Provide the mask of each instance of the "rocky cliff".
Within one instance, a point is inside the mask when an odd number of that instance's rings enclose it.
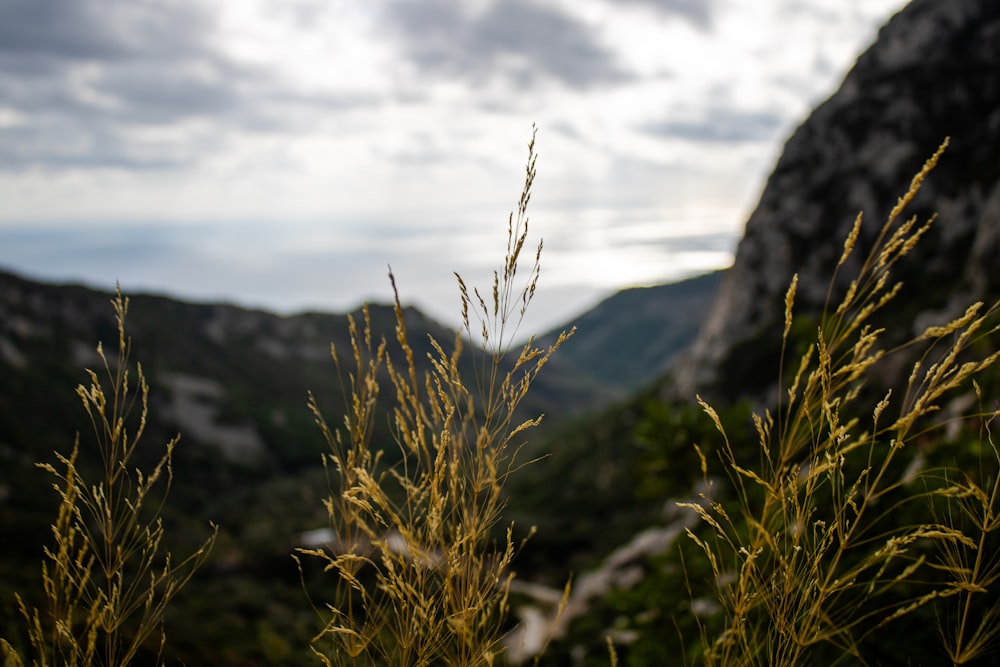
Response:
[[[1000,4],[994,0],[916,0],[891,19],[830,99],[818,107],[790,138],[747,224],[732,270],[728,272],[696,344],[675,369],[670,395],[688,400],[697,392],[716,400],[767,396],[776,378],[784,294],[794,273],[799,273],[797,312],[816,312],[823,307],[832,270],[859,210],[865,219],[860,240],[863,258],[890,210],[922,164],[948,136],[951,145],[908,212],[925,217],[936,211],[940,215],[929,237],[902,269],[907,289],[898,301],[896,313],[915,329],[973,299],[995,300],[1000,293],[1000,112]],[[847,281],[856,267],[849,266],[839,274]]]

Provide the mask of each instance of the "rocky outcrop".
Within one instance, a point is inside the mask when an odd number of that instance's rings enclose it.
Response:
[[[768,395],[776,379],[784,294],[794,273],[799,273],[797,312],[819,311],[825,301],[832,271],[858,211],[865,212],[860,242],[862,258],[891,209],[921,165],[948,136],[951,145],[908,212],[926,216],[935,211],[940,215],[929,237],[902,269],[908,290],[899,301],[905,305],[920,297],[919,312],[906,312],[907,321],[925,325],[931,312],[940,316],[971,299],[994,300],[1000,292],[1000,152],[1000,4],[992,0],[916,0],[892,18],[831,98],[817,108],[789,139],[749,221],[732,269],[728,272],[696,344],[676,367],[670,394],[689,400],[696,392],[718,401]],[[848,281],[857,265],[841,270],[842,281]]]

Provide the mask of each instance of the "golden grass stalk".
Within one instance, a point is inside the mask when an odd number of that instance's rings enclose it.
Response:
[[[910,445],[941,425],[930,420],[948,394],[969,389],[974,376],[996,364],[1000,352],[977,357],[970,352],[975,343],[998,332],[990,323],[996,307],[986,312],[979,303],[945,326],[931,328],[905,346],[887,351],[880,346],[883,330],[871,326],[872,317],[896,297],[901,286],[891,271],[924,235],[932,221],[917,226],[916,218],[897,221],[944,150],[944,144],[925,165],[891,213],[865,262],[838,305],[827,304],[813,344],[802,354],[776,415],[755,416],[760,458],[756,468],[741,460],[714,410],[701,403],[723,436],[721,458],[736,495],[732,504],[716,500],[685,504],[699,513],[707,530],[699,536],[689,532],[711,563],[725,615],[724,627],[715,637],[706,637],[706,665],[808,665],[819,646],[849,661],[862,662],[861,643],[887,623],[948,597],[966,596],[953,633],[942,629],[952,661],[958,665],[979,654],[996,633],[994,621],[975,623],[968,612],[974,592],[994,582],[1000,572],[995,560],[983,561],[983,539],[994,527],[995,482],[988,490],[963,486],[953,494],[970,502],[964,510],[978,530],[965,531],[953,514],[927,511],[943,485],[925,482],[924,490],[915,492],[911,477],[900,474],[902,458],[914,456]],[[902,391],[890,391],[871,410],[871,421],[862,420],[872,367],[888,355],[912,352],[923,346]],[[793,325],[795,278],[785,298],[784,351]],[[859,215],[845,245],[838,270],[854,251],[861,219]],[[899,524],[892,516],[921,510],[926,520]],[[937,550],[944,556],[941,565],[927,556]]]
[[[541,242],[526,280],[518,284],[518,271],[528,232],[527,207],[535,174],[534,132],[529,147],[525,180],[516,215],[509,216],[507,249],[502,268],[494,273],[492,288],[486,296],[456,274],[462,301],[463,329],[471,340],[478,333],[485,359],[471,379],[463,374],[459,363],[465,342],[460,330],[449,350],[432,337],[424,371],[418,367],[395,282],[390,272],[395,301],[397,355],[389,355],[386,340],[374,341],[368,308],[363,309],[362,322],[350,321],[353,366],[349,373],[348,409],[341,429],[330,428],[314,398],[309,403],[330,449],[324,460],[333,480],[326,507],[337,542],[336,548],[300,549],[299,554],[319,558],[338,581],[339,593],[324,609],[324,625],[312,648],[325,665],[492,665],[499,656],[512,574],[510,567],[518,546],[510,526],[501,540],[492,537],[504,506],[503,486],[513,469],[523,433],[538,424],[542,417],[520,420],[515,416],[521,401],[547,360],[572,332],[562,334],[553,345],[539,349],[530,339],[505,366],[516,330],[536,290]],[[386,466],[371,436],[383,386],[394,395],[389,424],[401,457],[398,465]],[[345,371],[335,349],[332,356],[342,379]]]
[[[935,488],[936,514],[940,521],[960,526],[968,536],[967,540],[946,542],[938,552],[938,559],[932,566],[943,571],[950,586],[942,594],[943,601],[938,610],[938,629],[946,656],[954,666],[972,662],[995,647],[1000,634],[1000,604],[983,604],[983,598],[992,599],[989,595],[1000,581],[1000,561],[995,552],[996,539],[1000,526],[1000,481],[996,478],[1000,464],[1000,453],[994,440],[991,426],[1000,411],[995,411],[985,422],[981,439],[988,443],[987,453],[991,465],[983,470],[979,480],[959,471],[934,471],[941,483]],[[980,394],[978,383],[975,391]]]
[[[61,504],[52,527],[53,545],[45,548],[41,574],[45,603],[41,608],[31,607],[18,595],[19,608],[27,624],[30,651],[25,659],[4,641],[8,664],[48,667],[104,665],[118,667],[133,663],[141,649],[158,655],[165,643],[163,620],[165,608],[205,560],[215,540],[216,529],[196,551],[177,564],[163,546],[164,528],[160,515],[172,478],[172,453],[180,437],[168,441],[165,452],[149,472],[130,468],[146,424],[149,390],[140,364],[136,366],[135,386],[131,385],[129,365],[130,343],[124,331],[128,302],[118,290],[113,301],[118,330],[117,359],[110,363],[100,344],[97,350],[104,367],[105,380],[96,372],[87,370],[91,382],[76,389],[91,420],[102,473],[98,481],[88,481],[78,466],[79,436],[68,456],[56,453],[57,464],[37,464],[54,477]]]

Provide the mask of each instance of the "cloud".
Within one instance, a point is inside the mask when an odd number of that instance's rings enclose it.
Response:
[[[676,17],[684,19],[698,27],[706,30],[711,28],[714,16],[714,2],[710,0],[616,0],[623,4],[641,5],[649,7],[669,17]]]
[[[531,87],[549,79],[575,89],[583,89],[627,79],[628,75],[617,65],[613,53],[600,44],[597,34],[584,23],[554,9],[518,0],[506,0],[490,3],[483,11],[473,12],[450,0],[425,0],[421,2],[396,2],[388,7],[387,19],[401,38],[404,53],[423,73],[483,83],[498,75],[515,87]]]
[[[268,92],[272,84],[264,72],[230,60],[216,48],[217,26],[205,9],[192,3],[156,1],[139,3],[120,0],[10,0],[0,4],[0,106],[5,122],[0,122],[0,169],[81,167],[176,168],[191,163],[206,145],[178,131],[176,126],[192,119],[226,119],[232,125],[263,128],[274,121],[264,115],[264,107],[250,103],[254,95]],[[163,128],[164,136],[149,136],[149,129]]]
[[[686,118],[646,124],[641,128],[644,132],[662,138],[680,139],[697,142],[708,142],[735,143],[773,140],[779,129],[784,126],[785,116],[777,112],[737,110],[713,107],[704,110],[700,110],[696,118]]]
[[[8,65],[21,63],[30,66],[39,61],[56,61],[61,60],[106,62],[127,59],[153,59],[166,60],[181,52],[206,52],[214,21],[193,3],[157,1],[137,3],[123,0],[7,0],[0,5],[0,57],[5,58]]]

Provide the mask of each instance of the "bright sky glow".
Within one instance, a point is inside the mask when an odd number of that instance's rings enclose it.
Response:
[[[503,256],[507,214],[516,205],[532,122],[538,125],[539,172],[530,213],[533,230],[545,238],[542,282],[527,328],[539,331],[562,323],[619,288],[667,282],[730,264],[737,239],[784,140],[814,105],[830,94],[902,0],[337,0],[11,0],[0,7],[0,266],[40,279],[72,279],[107,288],[119,280],[126,292],[152,290],[191,299],[223,299],[285,312],[307,309],[341,310],[391,297],[384,269],[391,263],[405,298],[450,325],[458,321],[453,269],[472,281],[485,281]]]

